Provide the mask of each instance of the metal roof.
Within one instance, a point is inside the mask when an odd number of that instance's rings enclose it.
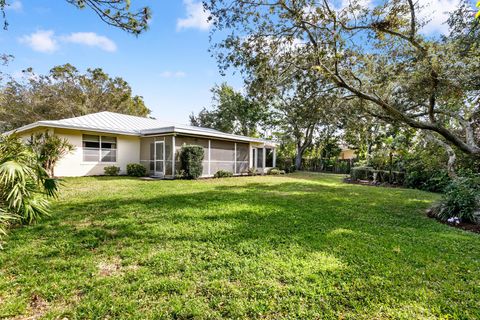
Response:
[[[129,135],[142,136],[169,133],[179,133],[243,141],[273,144],[277,144],[276,142],[268,140],[225,133],[214,129],[178,124],[171,122],[142,117],[134,116],[105,111],[103,112],[95,113],[77,117],[58,120],[39,121],[19,128],[8,133],[20,132],[39,127],[49,127],[84,130]]]

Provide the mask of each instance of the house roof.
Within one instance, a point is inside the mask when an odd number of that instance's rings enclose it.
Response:
[[[72,129],[138,136],[144,136],[168,133],[175,133],[235,140],[249,142],[253,142],[273,144],[277,144],[276,142],[268,140],[225,133],[214,129],[186,125],[165,121],[105,111],[77,117],[58,120],[51,120],[39,121],[19,128],[7,133],[21,132],[40,127],[47,127]]]

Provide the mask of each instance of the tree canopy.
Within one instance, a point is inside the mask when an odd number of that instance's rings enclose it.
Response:
[[[427,8],[412,0],[397,1],[387,0],[370,7],[364,1],[352,0],[339,7],[337,2],[308,0],[282,1],[255,0],[250,1],[211,0],[205,5],[211,13],[215,32],[231,31],[223,40],[213,46],[221,69],[232,67],[240,68],[249,83],[262,82],[278,74],[287,74],[296,69],[314,71],[319,81],[327,80],[329,86],[336,88],[345,99],[354,99],[368,103],[351,104],[378,119],[427,131],[467,154],[480,157],[480,111],[479,107],[480,91],[480,48],[477,38],[471,35],[477,23],[468,12],[472,12],[471,6],[465,1],[454,14],[456,18],[449,20],[452,37],[426,37],[421,31],[426,22],[420,13]]]
[[[151,12],[148,6],[133,10],[131,6],[131,0],[64,0],[68,3],[80,9],[88,8],[97,14],[100,19],[107,24],[133,34],[137,35],[148,29],[148,21],[151,17]],[[8,27],[8,22],[5,10],[10,4],[5,0],[0,0],[0,13],[3,19],[4,27],[5,31]]]
[[[267,110],[265,106],[246,97],[241,93],[236,91],[230,86],[225,83],[216,86],[212,89],[213,97],[213,105],[211,109],[203,108],[198,115],[191,114],[190,121],[192,125],[216,129],[225,132],[247,136],[258,136],[258,128],[260,124],[265,123],[267,115]]]
[[[140,116],[147,116],[151,112],[145,105],[142,97],[133,95],[130,85],[123,79],[119,77],[111,77],[101,69],[88,69],[86,73],[81,73],[71,64],[53,67],[47,75],[38,75],[31,69],[25,70],[23,80],[12,79],[0,88],[0,127],[1,131],[10,130],[40,120],[52,120],[79,116],[100,111],[109,111]]]

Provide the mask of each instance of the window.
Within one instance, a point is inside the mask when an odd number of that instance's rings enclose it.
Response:
[[[117,138],[115,137],[104,136],[88,135],[83,135],[83,160],[89,162],[116,162],[117,152]]]

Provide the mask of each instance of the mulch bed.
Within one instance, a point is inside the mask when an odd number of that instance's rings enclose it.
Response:
[[[447,225],[451,227],[458,228],[467,231],[480,234],[480,226],[479,224],[475,224],[465,223],[462,222],[458,224],[451,224],[447,222],[442,221],[435,218],[432,218],[443,224]]]

